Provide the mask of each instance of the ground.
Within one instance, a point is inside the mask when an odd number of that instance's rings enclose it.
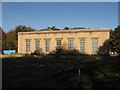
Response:
[[[3,87],[2,85],[3,90],[5,88],[79,88],[84,89],[88,88],[92,89],[103,88],[109,89],[110,88],[120,89],[120,85],[119,87],[120,81],[120,66],[119,68],[120,62],[119,57],[101,56],[88,56],[70,55],[65,56],[67,55],[60,57],[59,59],[54,57],[55,56],[36,57],[11,57],[9,59],[9,57],[2,59],[2,70],[3,68],[2,77],[3,77],[2,82]]]

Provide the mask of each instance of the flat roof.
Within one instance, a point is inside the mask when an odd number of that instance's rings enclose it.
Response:
[[[53,33],[72,33],[85,32],[109,32],[111,30],[109,29],[71,29],[69,30],[57,30],[43,31],[38,31],[24,32],[18,32],[18,35],[33,34],[40,34]]]

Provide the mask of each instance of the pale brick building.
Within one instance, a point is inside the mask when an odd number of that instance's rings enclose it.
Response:
[[[40,50],[41,52],[46,54],[51,52],[55,50],[57,49],[55,48],[59,46],[61,47],[68,50],[77,50],[81,53],[90,54],[96,54],[98,51],[100,46],[103,46],[104,42],[109,39],[109,29],[78,29],[74,30],[63,30],[47,31],[41,31],[25,32],[19,32],[18,35],[18,53],[32,53],[37,50]]]

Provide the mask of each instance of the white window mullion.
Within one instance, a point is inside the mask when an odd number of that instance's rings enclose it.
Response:
[[[26,52],[30,52],[30,39],[26,39]]]
[[[95,55],[97,53],[98,49],[98,39],[92,39],[92,51]]]
[[[45,52],[50,52],[50,41],[51,40],[47,39],[45,41]]]
[[[36,39],[35,42],[35,51],[39,51],[40,49],[40,40]]]
[[[68,39],[68,50],[73,50],[74,48],[74,39]]]
[[[80,51],[81,53],[85,53],[85,39],[80,39]]]

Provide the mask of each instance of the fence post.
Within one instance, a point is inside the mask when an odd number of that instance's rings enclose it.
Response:
[[[80,83],[80,67],[78,70],[78,77]]]

